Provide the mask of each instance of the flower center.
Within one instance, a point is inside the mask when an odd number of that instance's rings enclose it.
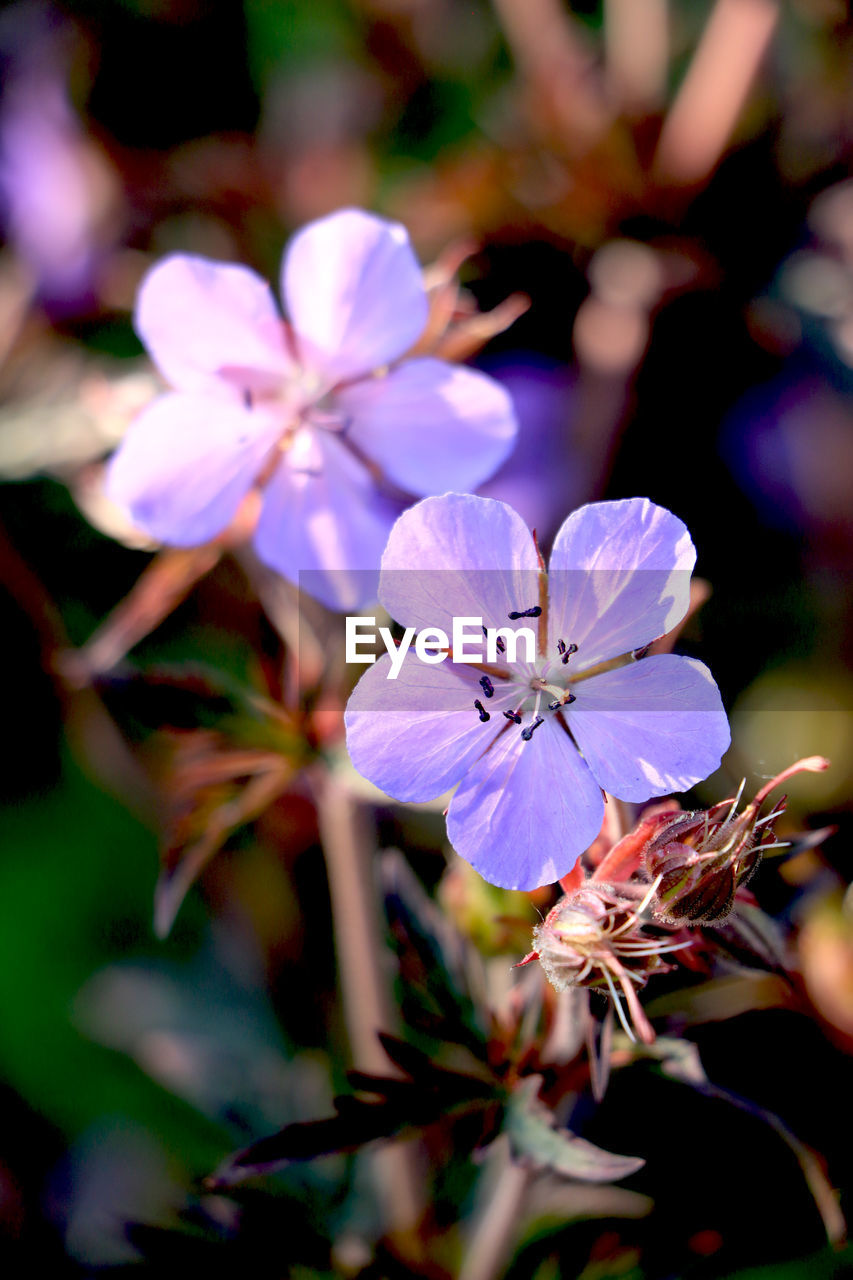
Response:
[[[298,377],[289,379],[280,385],[273,401],[282,418],[283,426],[278,441],[278,451],[287,455],[288,464],[294,471],[318,474],[323,470],[323,450],[316,433],[324,431],[344,437],[349,425],[348,419],[337,407],[333,393],[316,373],[304,369]]]
[[[513,710],[503,710],[503,716],[514,725],[521,726],[521,738],[528,743],[549,714],[558,714],[576,699],[570,689],[566,667],[570,659],[578,650],[578,645],[559,639],[553,656],[538,657],[534,663],[518,662],[504,670],[494,670],[494,675],[519,687],[519,698]],[[541,606],[535,605],[523,609],[513,610],[508,615],[510,621],[539,618],[543,612]],[[496,694],[492,674],[485,674],[479,681],[485,701]],[[487,723],[492,717],[481,698],[473,702],[481,723]],[[506,647],[499,636],[497,642],[498,653],[504,655]]]

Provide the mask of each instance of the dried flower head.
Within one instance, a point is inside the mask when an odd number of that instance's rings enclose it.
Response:
[[[654,1032],[639,1003],[637,992],[654,972],[667,972],[672,967],[663,959],[665,955],[690,945],[690,941],[677,941],[671,936],[647,934],[643,915],[658,887],[656,881],[639,903],[607,885],[590,881],[575,892],[563,897],[534,931],[535,948],[521,963],[538,958],[550,982],[559,991],[571,986],[581,986],[600,991],[610,996],[623,1027],[630,1038],[653,1042]],[[627,1003],[630,1017],[626,1016],[621,999]]]
[[[796,763],[768,782],[742,811],[737,812],[744,784],[733,799],[723,801],[706,810],[674,815],[647,845],[644,856],[645,870],[655,879],[656,889],[650,900],[656,918],[667,925],[721,923],[731,912],[737,890],[749,882],[766,850],[785,846],[775,838],[773,823],[784,813],[787,797],[783,796],[766,815],[760,817],[763,804],[772,790],[794,774],[805,771],[823,771],[829,763],[822,757],[809,757]]]

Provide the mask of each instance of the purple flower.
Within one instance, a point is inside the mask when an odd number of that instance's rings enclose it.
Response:
[[[477,485],[494,471],[512,447],[516,426],[509,396],[488,376],[429,357],[399,361],[425,328],[428,306],[420,270],[403,227],[357,210],[344,210],[308,225],[293,238],[283,259],[281,284],[289,325],[282,323],[267,284],[247,268],[175,254],[153,268],[141,285],[134,322],[151,356],[175,392],[159,398],[136,420],[111,464],[109,492],[141,528],[163,542],[181,546],[205,542],[226,528],[256,481],[265,486],[254,542],[261,559],[292,581],[299,582],[332,608],[352,609],[375,597],[377,567],[392,524],[410,497]]]
[[[32,66],[27,77],[19,73],[6,90],[0,117],[0,204],[7,233],[18,254],[33,273],[43,297],[57,310],[74,312],[90,303],[106,230],[111,178],[103,156],[88,143],[69,106],[63,84],[51,67]]]
[[[390,614],[407,628],[437,627],[452,635],[453,618],[482,619],[482,627],[534,630],[532,661],[521,642],[514,662],[510,634],[493,662],[462,663],[451,653],[444,662],[425,663],[409,651],[395,680],[388,680],[389,656],[369,667],[351,696],[346,715],[348,749],[357,770],[398,800],[419,802],[434,798],[459,782],[446,816],[449,841],[488,880],[503,887],[529,889],[562,878],[599,833],[604,811],[603,790],[634,803],[689,787],[715,770],[730,738],[718,690],[706,666],[690,658],[662,654],[634,661],[632,653],[672,628],[686,613],[695,550],[683,522],[645,498],[592,504],[577,510],[559,529],[546,575],[530,532],[515,511],[499,501],[452,493],[422,501],[397,520],[383,556],[379,595]]]
[[[549,543],[567,511],[581,505],[595,488],[595,464],[577,429],[579,417],[576,375],[562,364],[553,363],[529,352],[518,352],[491,359],[484,367],[511,395],[519,425],[518,437],[513,451],[499,469],[477,490],[480,495],[508,502],[531,527],[536,528],[540,541]]]

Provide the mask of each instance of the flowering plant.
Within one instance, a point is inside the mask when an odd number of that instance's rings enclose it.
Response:
[[[575,52],[562,41],[571,5],[492,5],[447,25],[440,5],[370,6],[314,59],[325,6],[287,6],[286,59],[279,65],[282,5],[238,5],[260,74],[261,132],[205,139],[176,121],[181,148],[109,141],[104,82],[68,81],[21,72],[1,20],[0,185],[8,243],[0,259],[0,473],[21,480],[3,504],[4,598],[44,657],[43,670],[12,681],[11,822],[4,823],[0,1091],[10,1116],[0,1140],[0,1249],[43,1239],[55,1271],[62,1237],[75,1275],[199,1260],[202,1270],[281,1274],[281,1222],[294,1275],[490,1279],[571,1274],[692,1275],[722,1246],[719,1271],[785,1258],[843,1238],[844,1111],[853,1038],[853,942],[840,801],[851,776],[851,734],[831,729],[839,687],[820,656],[849,654],[836,566],[849,564],[841,382],[820,402],[835,415],[818,448],[799,448],[812,577],[798,603],[782,576],[801,549],[752,524],[713,455],[727,395],[748,393],[747,346],[762,381],[797,334],[727,271],[743,255],[740,220],[716,215],[744,204],[740,162],[719,167],[712,197],[687,210],[698,180],[677,163],[702,152],[701,136],[647,98],[614,119],[630,48],[623,24],[665,4],[608,5]],[[853,353],[853,326],[831,277],[792,261],[806,351],[816,334]],[[492,48],[516,60],[523,78],[462,162],[484,100],[458,72]],[[199,255],[233,243],[263,262],[280,215],[306,224],[288,244],[275,288],[247,268]],[[677,639],[708,597],[689,532],[663,496],[701,537],[715,604],[690,634],[731,699],[735,752],[715,679]],[[189,7],[148,25],[196,51],[199,74],[222,93]],[[15,791],[53,714],[68,715],[68,735],[44,734],[52,757],[19,807]],[[853,273],[850,189],[826,194],[839,219],[831,261]],[[402,224],[347,206],[378,190],[435,259],[422,271]],[[783,6],[712,5],[716,49],[744,47],[724,26]],[[95,543],[55,490],[58,479],[96,527],[137,553]],[[814,705],[785,654],[814,640]],[[483,357],[494,379],[461,365],[530,309],[527,319]],[[685,100],[707,125],[707,94],[688,71]],[[713,1136],[700,1155],[675,1153],[676,1134]],[[150,359],[123,360],[131,316]],[[762,1186],[760,1199],[731,1196],[731,1151],[741,1186]],[[99,120],[97,149],[82,145],[85,110]],[[741,450],[736,481],[750,494],[757,480]],[[367,58],[352,58],[355,29],[370,33]],[[406,139],[418,137],[416,165],[399,164]],[[444,129],[458,98],[466,130]],[[356,99],[374,102],[359,136]],[[490,13],[508,38],[485,40]],[[771,140],[791,160],[788,128]],[[385,656],[365,652],[372,628]]]
[[[514,441],[516,426],[509,395],[486,375],[429,357],[402,359],[423,331],[428,315],[427,294],[404,228],[353,208],[311,223],[293,238],[282,262],[281,285],[289,321],[281,322],[269,286],[250,269],[177,254],[156,265],[143,281],[136,305],[135,326],[157,367],[175,390],[158,399],[135,420],[111,464],[107,490],[139,527],[163,542],[185,547],[212,540],[230,524],[248,493],[257,486],[263,494],[253,541],[261,559],[293,582],[310,570],[310,592],[332,608],[356,608],[374,596],[376,570],[391,526],[411,496],[476,487],[503,461]]]
[[[382,658],[363,675],[350,700],[346,715],[348,748],[357,770],[401,801],[431,800],[458,782],[448,813],[448,835],[452,845],[490,881],[503,887],[530,889],[562,878],[597,836],[604,814],[603,790],[632,802],[688,788],[714,770],[729,742],[728,725],[716,685],[706,667],[697,660],[666,654],[635,661],[635,652],[672,628],[686,613],[695,552],[684,524],[669,512],[644,499],[586,505],[567,519],[556,536],[547,574],[531,533],[512,509],[497,501],[460,494],[426,499],[398,519],[383,557],[379,594],[390,614],[408,627],[452,629],[452,617],[477,616],[506,628],[507,640],[485,664],[449,660],[433,666],[406,655],[395,683],[386,680],[392,658]],[[513,634],[534,619],[538,639],[535,656],[519,659]]]

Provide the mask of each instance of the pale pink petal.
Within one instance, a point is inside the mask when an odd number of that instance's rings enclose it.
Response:
[[[403,226],[355,209],[346,209],[309,224],[293,237],[286,252],[282,269],[282,292],[287,312],[295,330],[303,360],[333,382],[364,375],[400,357],[418,339],[426,323],[428,306],[419,266]]]
[[[134,317],[135,328],[164,378],[179,390],[225,393],[238,399],[244,383],[252,389],[258,377],[271,385],[292,373],[293,367],[286,350],[283,324],[268,285],[249,268],[219,263],[198,256],[177,254],[164,259],[150,270],[140,286]]]
[[[218,397],[176,394],[162,396],[136,418],[108,467],[107,496],[129,513],[134,524],[161,542],[181,546],[197,545],[217,535],[231,522],[243,497],[257,478],[276,439],[279,425],[272,416],[243,408]]]
[[[339,391],[336,404],[348,421],[348,437],[370,459],[379,464],[386,476],[407,492],[418,495],[471,490],[495,471],[513,446],[517,428],[511,400],[497,382],[481,373],[433,359],[407,360],[384,377],[362,379]]]
[[[379,565],[389,532],[401,508],[378,492],[369,473],[338,438],[328,432],[317,430],[292,459],[286,454],[268,484],[255,540],[258,554],[271,567],[331,608],[349,612],[376,599]]]

